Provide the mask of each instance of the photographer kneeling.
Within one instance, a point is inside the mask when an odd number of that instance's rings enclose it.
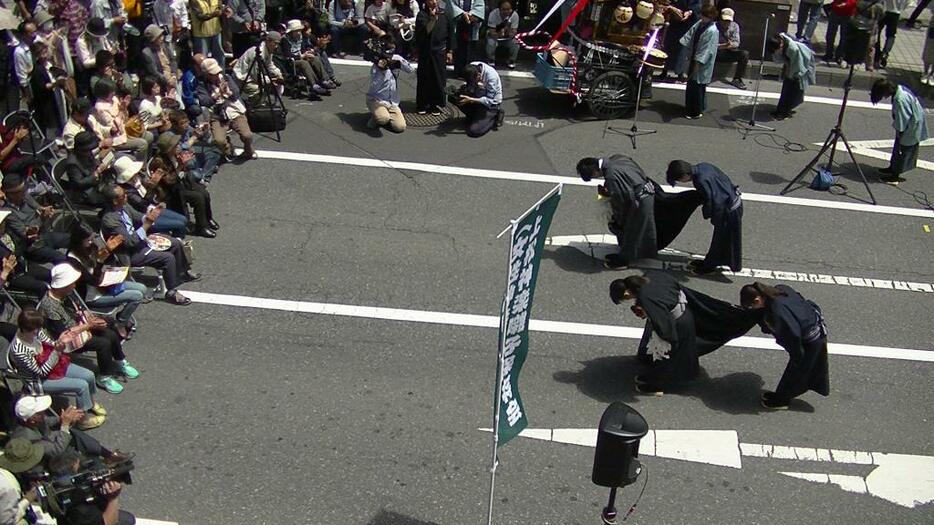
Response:
[[[116,481],[111,480],[98,487],[91,502],[79,499],[67,507],[62,515],[56,516],[59,524],[68,525],[100,524],[109,525],[133,525],[137,522],[134,515],[119,508],[119,495],[124,485]],[[52,457],[49,461],[49,469],[54,477],[68,479],[79,473],[82,469],[80,457],[76,452],[67,451],[59,455]]]
[[[501,107],[503,96],[501,79],[495,69],[489,65],[482,62],[473,62],[464,67],[464,75],[467,79],[467,83],[459,90],[449,96],[449,100],[460,107],[466,118],[467,124],[467,136],[472,137],[481,137],[492,129],[497,129],[503,123],[504,113]]]
[[[399,107],[400,98],[398,90],[398,73],[400,69],[408,73],[415,71],[409,63],[395,52],[395,44],[392,36],[386,35],[378,41],[381,48],[379,57],[371,68],[371,77],[370,86],[366,96],[367,107],[371,115],[367,126],[372,129],[385,126],[395,133],[401,133],[405,131],[406,125],[405,117]]]

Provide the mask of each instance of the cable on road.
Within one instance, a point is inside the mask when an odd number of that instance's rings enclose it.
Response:
[[[641,500],[645,492],[648,481],[648,470],[647,465],[643,463],[642,466],[642,471],[644,482],[640,492],[636,499],[629,509],[626,514],[620,522],[625,522],[634,512],[637,506]]]
[[[795,142],[777,133],[773,133],[760,133],[755,135],[754,141],[761,146],[771,149],[777,149],[782,151],[785,153],[799,153],[808,151],[807,146],[801,143]],[[772,143],[770,144],[759,139],[765,137]]]

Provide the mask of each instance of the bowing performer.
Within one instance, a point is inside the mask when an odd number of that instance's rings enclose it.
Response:
[[[811,390],[825,396],[829,396],[829,372],[827,342],[828,333],[821,310],[816,304],[804,298],[789,286],[779,284],[774,287],[757,282],[743,286],[740,293],[741,304],[745,308],[764,311],[760,324],[764,333],[772,334],[789,355],[789,361],[775,391],[762,393],[760,401],[765,408],[776,410],[787,409],[791,399]]]
[[[870,94],[871,102],[875,104],[886,98],[892,97],[892,112],[893,124],[896,134],[889,166],[878,170],[880,178],[884,183],[895,185],[904,180],[900,174],[915,168],[917,163],[920,142],[929,138],[925,115],[923,106],[916,96],[906,86],[900,85],[896,86],[886,79],[879,79],[873,84]]]
[[[653,365],[651,372],[636,377],[636,388],[638,392],[660,396],[666,387],[695,378],[699,371],[698,358],[712,352],[730,341],[747,333],[761,318],[761,311],[744,309],[681,285],[670,274],[660,271],[649,271],[643,275],[614,280],[610,285],[610,299],[617,305],[623,301],[634,300],[633,313],[647,322],[637,354],[641,362]],[[657,336],[660,341],[653,344],[652,339]]]
[[[616,235],[620,249],[620,253],[608,255],[604,263],[607,269],[624,269],[637,259],[655,258],[658,252],[654,211],[654,195],[656,191],[656,184],[647,178],[640,166],[630,157],[623,155],[614,155],[601,159],[587,157],[580,160],[577,165],[577,172],[586,183],[595,178],[603,178],[605,184],[598,186],[598,194],[609,200],[612,211],[612,218],[608,225],[610,231]]]
[[[813,52],[807,44],[797,41],[785,33],[771,39],[767,53],[776,55],[776,61],[783,64],[782,75],[783,81],[781,93],[775,111],[769,114],[776,120],[783,120],[789,118],[797,106],[804,102],[805,91],[809,85],[816,83],[816,66]]]
[[[712,223],[714,230],[709,250],[703,261],[692,261],[689,265],[693,273],[701,275],[714,272],[718,266],[727,266],[734,272],[742,269],[742,224],[743,208],[741,194],[738,187],[734,185],[727,175],[717,167],[708,163],[700,163],[693,165],[683,160],[674,160],[669,163],[666,174],[667,182],[673,186],[678,182],[686,183],[691,182],[699,194],[702,204],[702,215]]]

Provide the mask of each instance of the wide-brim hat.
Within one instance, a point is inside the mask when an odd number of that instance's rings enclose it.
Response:
[[[204,72],[208,74],[217,75],[221,74],[223,70],[215,58],[205,58],[201,63],[201,67]]]
[[[145,28],[144,32],[144,36],[146,40],[150,42],[155,41],[159,39],[163,36],[164,32],[163,28],[155,24],[150,24]]]
[[[294,19],[288,21],[286,27],[286,34],[294,31],[299,31],[303,30],[303,25],[301,21],[302,20]]]
[[[50,288],[57,289],[65,288],[77,282],[81,278],[81,273],[68,263],[59,263],[52,268],[51,273],[51,279]]]
[[[157,146],[160,153],[165,154],[171,151],[180,142],[181,138],[179,135],[171,132],[165,132],[160,134],[157,140]]]
[[[8,216],[12,213],[10,210],[0,210],[0,224],[2,224],[6,218]]]
[[[93,36],[100,37],[104,37],[108,35],[108,30],[103,19],[98,17],[94,17],[89,19],[86,25],[85,31],[89,34]]]
[[[94,133],[87,131],[82,131],[75,135],[73,151],[89,151],[98,147],[100,142],[98,138]]]
[[[36,25],[37,28],[42,28],[40,27],[49,22],[54,22],[55,17],[46,11],[40,10],[35,13],[33,17],[33,21]]]
[[[4,448],[3,453],[0,457],[0,467],[14,473],[24,472],[33,468],[41,462],[44,452],[42,446],[21,438],[10,439]]]
[[[133,159],[132,157],[124,155],[117,158],[113,165],[116,181],[120,184],[125,184],[140,172],[144,165],[144,163]]]
[[[277,43],[281,41],[282,37],[281,33],[274,31],[268,31],[265,36],[265,41],[271,41]]]

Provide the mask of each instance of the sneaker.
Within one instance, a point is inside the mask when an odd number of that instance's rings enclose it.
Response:
[[[732,85],[738,89],[742,90],[746,90],[747,86],[746,85],[742,79],[734,79],[731,83]]]
[[[508,67],[510,70],[514,70],[516,67],[516,66],[515,62],[511,61],[508,63]]]
[[[97,385],[105,390],[109,393],[114,394],[118,394],[122,392],[124,387],[111,376],[101,376],[97,381]]]
[[[693,120],[700,119],[702,116],[703,118],[703,113],[699,113],[701,114],[693,115],[694,116],[688,115],[686,115],[683,117],[689,120]]]
[[[426,115],[428,112],[425,110],[418,110],[417,113],[419,115]]]
[[[338,87],[336,83],[335,82],[330,80],[323,81],[320,85],[326,89],[331,90],[335,89]]]
[[[330,82],[336,86],[339,87],[343,84],[337,79],[332,77],[329,81]]]
[[[104,424],[106,420],[105,416],[99,416],[101,415],[94,416],[86,415],[78,422],[77,427],[81,430],[88,430],[93,429],[99,427]]]
[[[140,374],[138,370],[134,366],[130,365],[128,361],[124,360],[122,364],[122,372],[125,377],[129,379],[133,379],[138,378]]]
[[[760,398],[761,405],[765,408],[773,410],[788,410],[790,400],[777,397],[774,392],[764,392]]]
[[[318,84],[314,84],[311,88],[312,92],[313,92],[317,95],[322,96],[328,96],[331,94],[329,90],[325,88]]]
[[[99,403],[94,403],[94,404],[89,411],[94,414],[100,416],[107,416],[108,414],[107,410]]]

